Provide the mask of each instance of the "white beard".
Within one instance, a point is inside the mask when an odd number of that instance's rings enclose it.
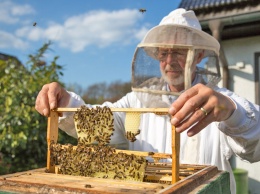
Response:
[[[176,78],[172,78],[167,76],[165,72],[162,70],[161,69],[162,78],[170,85],[175,86],[179,86],[184,84],[184,76],[185,75],[181,74]]]

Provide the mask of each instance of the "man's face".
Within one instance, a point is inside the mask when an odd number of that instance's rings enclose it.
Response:
[[[160,69],[162,76],[164,79],[169,85],[171,89],[171,91],[179,92],[183,90],[184,89],[185,75],[185,66],[187,58],[188,50],[189,49],[175,49],[163,48],[159,48],[157,58],[160,62]],[[201,61],[204,55],[204,51],[202,50],[197,50],[194,57],[193,62],[191,66],[191,80],[193,80],[195,76],[196,65]]]
[[[162,76],[167,83],[175,87],[184,87],[184,74],[185,66],[188,50],[189,49],[173,49],[159,48],[157,57],[160,62],[160,68]]]

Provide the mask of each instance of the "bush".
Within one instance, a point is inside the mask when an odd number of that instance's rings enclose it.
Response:
[[[62,75],[62,66],[58,65],[56,62],[58,58],[56,55],[49,65],[44,61],[44,55],[52,44],[48,42],[41,47],[34,55],[29,55],[29,60],[25,66],[19,63],[19,61],[12,58],[6,61],[0,61],[0,68],[1,72],[0,79],[0,102],[1,106],[0,119],[0,166],[1,164],[0,174],[4,174],[32,169],[46,166],[46,156],[47,146],[46,137],[47,119],[38,113],[34,108],[37,95],[43,84],[55,81],[59,82],[59,79]]]

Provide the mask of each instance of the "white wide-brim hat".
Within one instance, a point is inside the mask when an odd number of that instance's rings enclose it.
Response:
[[[142,46],[149,46],[163,45],[161,44],[168,45],[178,45],[194,47],[194,48],[208,50],[205,55],[210,55],[211,52],[214,52],[215,55],[219,55],[220,44],[214,37],[205,32],[201,30],[201,26],[195,14],[192,10],[188,11],[182,8],[180,8],[171,12],[166,16],[162,19],[158,26],[156,26],[147,32],[146,36],[145,36],[140,44]]]

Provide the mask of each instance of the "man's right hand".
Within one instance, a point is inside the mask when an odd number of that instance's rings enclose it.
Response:
[[[68,105],[70,97],[69,93],[58,83],[56,82],[51,82],[53,83],[46,84],[43,86],[36,99],[35,105],[35,109],[41,114],[45,116],[49,116],[50,112],[50,110],[59,107],[65,107]]]

